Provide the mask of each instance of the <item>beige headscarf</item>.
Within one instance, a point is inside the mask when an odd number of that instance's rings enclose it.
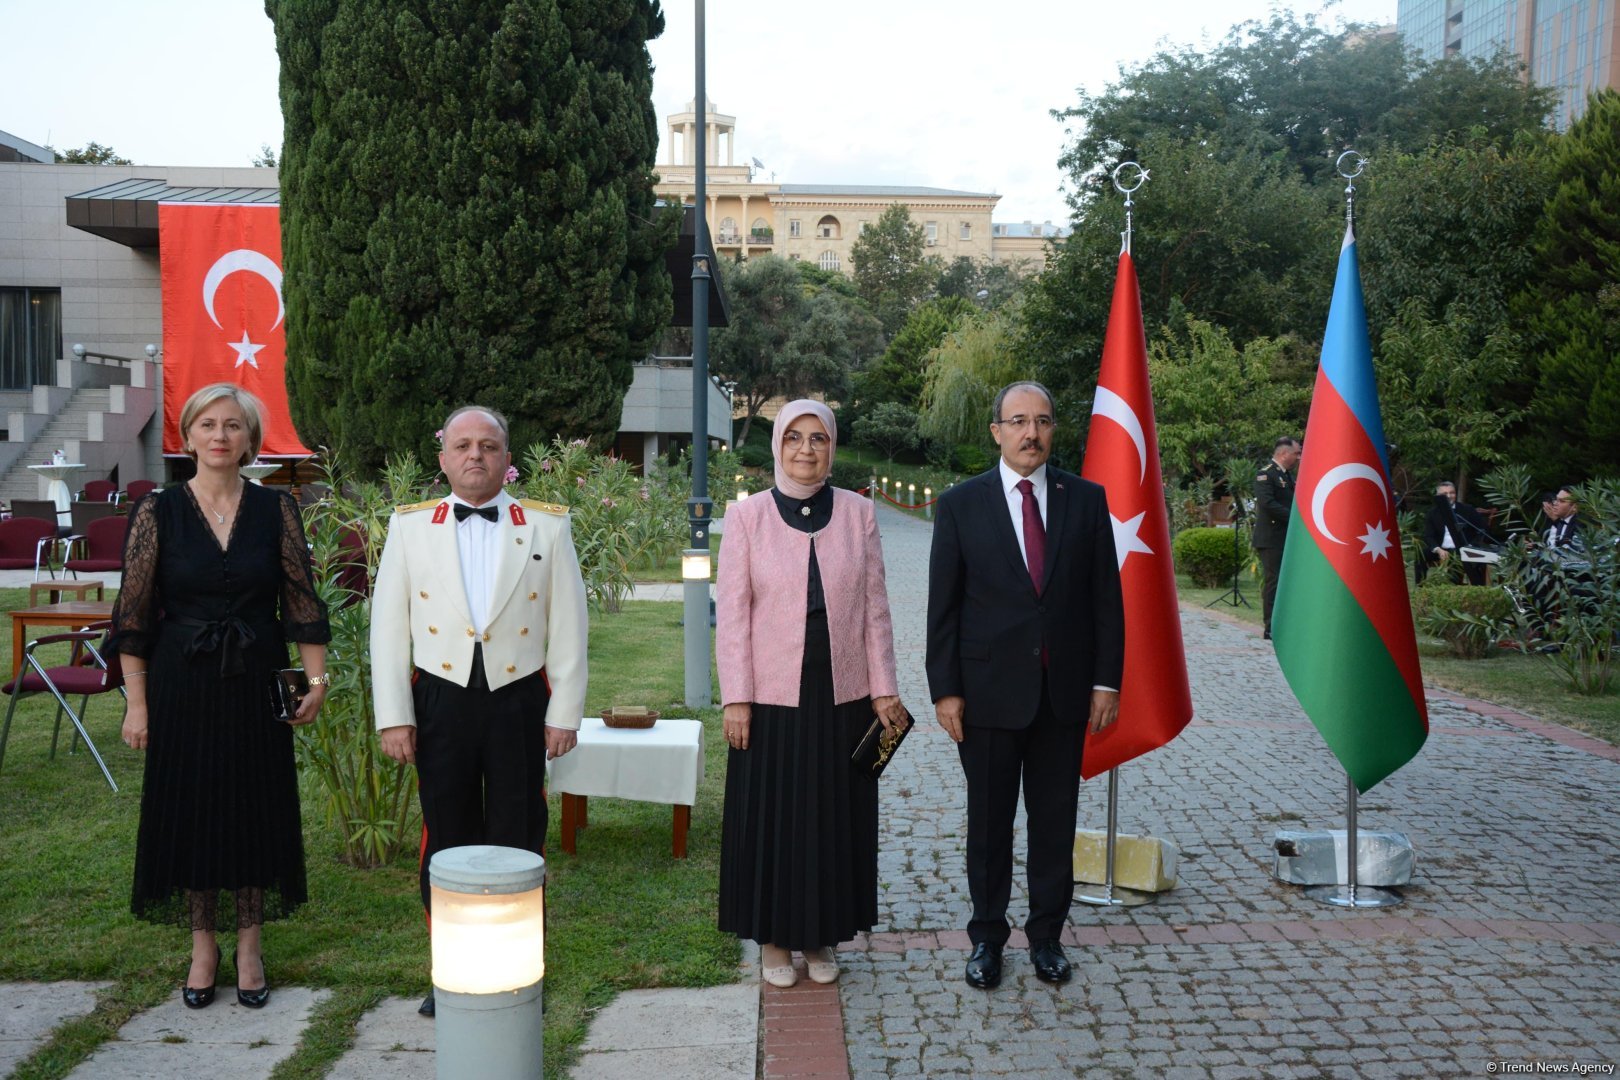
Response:
[[[824,486],[831,472],[833,458],[837,444],[836,420],[831,409],[823,403],[808,399],[798,399],[785,405],[775,418],[772,434],[772,450],[776,488],[789,497],[802,500],[812,497]],[[794,480],[786,474],[781,463],[782,439],[791,424],[806,414],[818,417],[826,431],[829,441],[825,473],[815,483],[807,485]]]

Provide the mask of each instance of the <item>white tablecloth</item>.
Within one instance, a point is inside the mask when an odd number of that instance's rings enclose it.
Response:
[[[611,797],[686,806],[694,805],[697,788],[704,776],[701,721],[686,719],[658,719],[650,729],[611,729],[598,717],[586,717],[582,722],[576,747],[567,754],[550,762],[550,786],[556,792],[593,797]]]

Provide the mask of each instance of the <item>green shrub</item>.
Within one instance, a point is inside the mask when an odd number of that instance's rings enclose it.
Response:
[[[1488,655],[1498,636],[1492,629],[1492,625],[1513,615],[1513,601],[1503,589],[1496,587],[1451,584],[1432,574],[1422,586],[1413,591],[1411,601],[1415,622],[1420,630],[1445,642],[1453,655],[1465,659],[1480,659]]]
[[[771,451],[768,440],[756,441],[752,440],[739,448],[735,453],[739,462],[746,467],[770,469],[773,463]]]
[[[1235,547],[1233,529],[1199,527],[1184,529],[1176,535],[1173,544],[1173,556],[1177,568],[1188,574],[1196,585],[1208,587],[1228,584],[1235,571],[1247,562],[1249,555],[1247,540],[1239,537]]]
[[[952,457],[956,468],[965,474],[974,475],[984,472],[994,464],[995,457],[991,449],[975,443],[956,444]]]
[[[830,480],[833,486],[853,490],[865,489],[871,481],[872,467],[852,460],[848,461],[835,458],[833,464]]]

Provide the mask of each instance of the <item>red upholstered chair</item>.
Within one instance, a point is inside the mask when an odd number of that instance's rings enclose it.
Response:
[[[69,538],[69,556],[64,564],[64,569],[73,571],[76,578],[79,572],[95,573],[122,570],[123,549],[128,518],[121,516],[112,516],[89,522],[83,535]]]
[[[95,502],[118,502],[118,489],[116,484],[109,480],[102,479],[87,481],[80,494],[82,501]]]
[[[23,694],[49,692],[58,704],[50,753],[54,760],[63,713],[70,718],[75,730],[75,738],[69,753],[76,752],[77,742],[82,739],[114,792],[119,788],[85,727],[84,719],[89,697],[113,692],[124,693],[120,656],[104,647],[111,625],[104,622],[91,629],[45,636],[27,644],[22,672],[0,688],[12,698],[0,734],[0,765],[3,765],[5,748],[17,703]],[[46,667],[35,653],[41,647],[71,642],[73,649],[68,664]],[[67,698],[72,695],[80,695],[79,711],[74,711]]]
[[[131,481],[127,486],[124,497],[131,502],[157,489],[158,485],[155,481],[143,479]]]
[[[36,581],[42,565],[49,569],[47,556],[56,543],[56,527],[53,522],[27,517],[13,517],[0,522],[0,569],[34,569]],[[54,579],[54,569],[50,574]]]

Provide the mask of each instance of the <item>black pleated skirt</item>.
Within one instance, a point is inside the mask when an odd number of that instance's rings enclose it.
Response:
[[[728,751],[719,890],[719,928],[743,938],[802,951],[835,945],[874,925],[877,919],[877,782],[851,768],[850,755],[874,717],[869,697],[835,706],[826,615],[808,617],[799,708],[753,704],[749,749]]]
[[[185,634],[162,625],[148,668],[149,733],[132,891],[132,913],[151,922],[228,931],[283,917],[308,899],[292,726],[271,719],[268,692],[269,672],[286,665],[287,648],[268,634],[243,650],[244,672],[222,677],[216,650],[185,657],[181,644]]]

